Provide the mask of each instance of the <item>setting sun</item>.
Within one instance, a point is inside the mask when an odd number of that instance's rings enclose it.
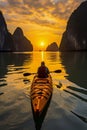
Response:
[[[46,46],[44,41],[41,41],[39,45],[39,49],[43,51],[44,49],[45,51]]]
[[[42,43],[41,41],[40,46],[44,47],[45,43],[43,41]]]

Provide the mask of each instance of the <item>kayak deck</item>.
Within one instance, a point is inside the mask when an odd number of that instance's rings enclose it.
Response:
[[[50,98],[52,94],[53,89],[52,84],[52,79],[50,75],[48,76],[50,77],[44,78],[39,78],[36,76],[34,77],[31,87],[31,92],[30,93],[32,106],[34,113],[40,115],[45,107]]]

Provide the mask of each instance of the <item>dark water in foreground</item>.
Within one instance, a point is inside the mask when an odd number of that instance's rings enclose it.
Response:
[[[79,130],[87,130],[87,53],[85,52],[58,53],[46,52],[33,52],[31,53],[0,53],[0,130],[35,130],[35,123],[41,126],[41,130]],[[33,75],[26,77],[23,76],[23,73],[28,72],[36,72],[37,68],[40,64],[41,60],[44,60],[51,71],[52,70],[60,69],[63,71],[60,73],[52,73],[53,83],[54,83],[53,88],[53,93],[47,110],[41,118],[41,121],[36,120],[36,123],[34,120],[31,107],[30,98],[30,88],[33,77]],[[61,87],[57,86],[61,83]]]

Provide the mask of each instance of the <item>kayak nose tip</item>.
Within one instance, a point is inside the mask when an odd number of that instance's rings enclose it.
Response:
[[[35,114],[36,112],[36,116],[39,116],[40,114],[39,108],[38,110],[37,108]]]

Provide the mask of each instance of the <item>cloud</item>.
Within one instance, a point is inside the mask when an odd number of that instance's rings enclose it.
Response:
[[[0,0],[0,8],[4,15],[6,19],[7,23],[11,24],[26,24],[26,25],[30,23],[40,26],[46,27],[51,28],[57,31],[58,29],[59,31],[63,30],[64,27],[65,29],[66,23],[64,22],[68,21],[69,17],[73,11],[75,9],[76,9],[83,0]]]
[[[57,3],[53,12],[51,13],[55,16],[53,17],[58,17],[62,19],[68,20],[69,17],[73,11],[77,8],[80,3],[81,2],[79,2],[76,0],[64,0],[57,2]]]
[[[1,1],[0,3],[0,7],[2,7],[2,9],[6,7],[6,10],[11,11],[16,13],[14,14],[21,15],[33,15],[34,17],[38,17],[38,21],[41,17],[42,19],[43,17],[43,23],[45,23],[44,21],[46,21],[47,24],[47,21],[49,22],[48,23],[52,23],[53,25],[53,22],[50,22],[50,20],[47,20],[52,18],[52,17],[57,18],[59,17],[63,19],[67,19],[70,15],[73,10],[79,5],[79,2],[80,4],[82,0],[32,0],[34,1],[30,0],[0,0]],[[46,18],[48,19],[46,20],[44,20]],[[46,17],[47,15],[49,17]]]
[[[4,7],[7,6],[8,2],[5,0],[0,0],[0,9],[6,8]]]
[[[13,6],[18,5],[23,3],[23,0],[7,0],[9,4]]]

